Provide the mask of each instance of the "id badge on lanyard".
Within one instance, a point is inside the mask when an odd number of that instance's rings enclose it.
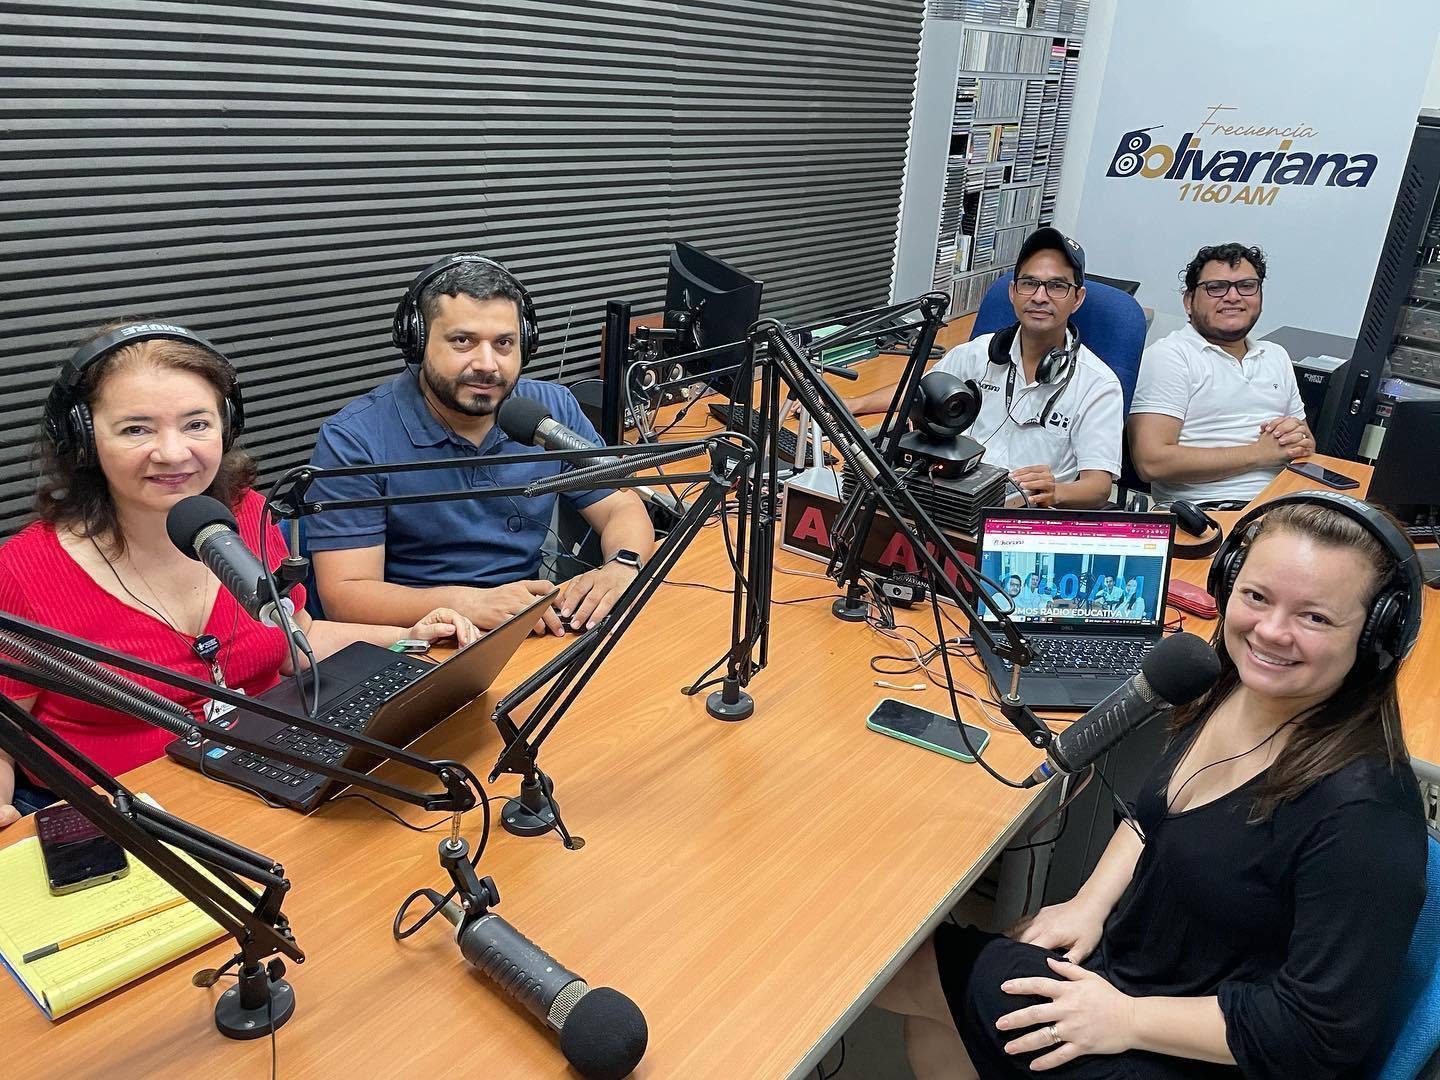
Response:
[[[228,689],[222,668],[218,661],[221,646],[218,638],[210,634],[204,634],[197,638],[193,645],[193,650],[198,658],[209,667],[212,684],[218,687]],[[206,722],[212,722],[234,710],[235,706],[212,699],[204,704],[204,718]]]

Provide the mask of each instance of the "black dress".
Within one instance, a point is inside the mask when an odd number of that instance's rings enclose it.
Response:
[[[981,1077],[1189,1078],[1236,1077],[1318,1080],[1360,1077],[1363,1060],[1394,1018],[1390,995],[1424,898],[1426,841],[1417,784],[1408,766],[1393,773],[1384,762],[1354,762],[1278,808],[1270,822],[1246,824],[1262,775],[1216,801],[1165,816],[1167,784],[1197,725],[1168,747],[1142,788],[1135,812],[1147,839],[1130,884],[1106,922],[1101,943],[1084,964],[1132,996],[1217,996],[1237,1068],[1143,1052],[1084,1057],[1040,1075],[1028,1070],[1036,1054],[1008,1056],[1002,1047],[1020,1033],[996,1031],[996,1018],[1045,999],[1004,994],[1000,982],[1013,977],[1057,977],[1044,960],[1059,953],[944,923],[934,937],[941,980],[957,1028]]]

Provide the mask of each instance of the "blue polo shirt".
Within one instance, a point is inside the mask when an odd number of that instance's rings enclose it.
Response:
[[[385,546],[385,581],[408,586],[459,584],[489,586],[538,577],[541,551],[550,528],[557,495],[430,502],[377,508],[328,511],[306,519],[308,548],[317,551]],[[504,457],[538,450],[511,440],[495,425],[478,446],[444,427],[424,401],[413,373],[406,372],[353,401],[321,426],[311,464],[323,468],[480,456],[495,459],[494,464],[387,474],[321,478],[310,487],[310,499],[343,500],[520,485],[561,471],[560,461],[505,466]],[[598,444],[601,440],[569,391],[560,385],[520,378],[514,393],[541,401],[558,422]],[[562,494],[577,510],[589,506],[613,492],[603,489]]]

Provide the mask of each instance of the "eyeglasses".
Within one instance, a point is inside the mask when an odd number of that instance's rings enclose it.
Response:
[[[1226,296],[1233,287],[1238,296],[1247,297],[1257,295],[1262,287],[1259,278],[1247,278],[1233,281],[1215,280],[1199,282],[1197,288],[1203,289],[1208,296],[1215,299],[1220,299]]]
[[[1029,276],[1015,278],[1014,285],[1017,291],[1023,295],[1033,295],[1043,287],[1047,295],[1053,299],[1064,299],[1073,290],[1078,290],[1079,286],[1061,279],[1042,280]]]

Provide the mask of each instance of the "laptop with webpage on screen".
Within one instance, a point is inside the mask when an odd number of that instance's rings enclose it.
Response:
[[[1175,523],[1171,514],[1073,510],[991,508],[984,511],[977,539],[978,568],[1015,607],[1010,617],[1035,650],[1036,660],[1022,669],[1019,694],[1031,708],[1090,708],[1136,673],[1145,654],[1162,636]],[[1008,692],[1012,666],[976,640],[977,650],[1000,693]],[[987,593],[977,609],[997,638],[1003,638],[995,609],[1004,609],[1005,600]]]

